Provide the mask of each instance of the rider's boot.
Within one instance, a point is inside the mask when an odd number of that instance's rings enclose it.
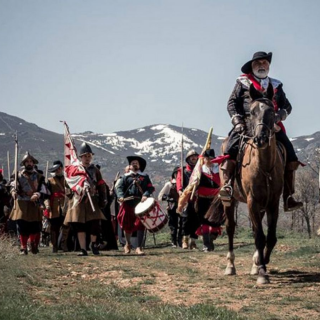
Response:
[[[303,203],[295,200],[293,197],[293,195],[295,191],[295,171],[297,170],[300,163],[298,161],[295,161],[287,163],[285,170],[283,195],[284,209],[285,212],[291,211],[299,209],[303,207]]]
[[[236,161],[231,159],[226,159],[221,166],[221,170],[223,171],[223,183],[224,185],[220,188],[219,195],[224,205],[227,206],[231,204],[232,197],[233,195],[232,180],[234,173],[234,172],[236,165]]]

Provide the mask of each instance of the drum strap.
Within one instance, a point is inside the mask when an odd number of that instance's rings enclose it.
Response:
[[[137,181],[139,180],[135,180],[135,185],[136,185],[138,189],[141,194],[142,196],[144,192],[143,191],[141,187],[139,182]]]

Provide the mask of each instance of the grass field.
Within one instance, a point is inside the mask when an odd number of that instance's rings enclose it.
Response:
[[[50,248],[41,248],[38,255],[19,256],[17,247],[13,247],[8,241],[0,240],[0,319],[12,320],[25,319],[132,319],[217,319],[221,320],[228,319],[320,319],[320,238],[315,238],[310,240],[299,235],[288,234],[279,232],[279,240],[271,259],[269,270],[271,284],[264,286],[256,286],[256,277],[249,275],[252,255],[254,250],[253,241],[248,230],[238,232],[235,245],[237,275],[233,277],[223,275],[226,264],[227,240],[225,236],[217,239],[215,252],[209,253],[170,248],[167,234],[157,234],[157,246],[154,245],[152,237],[148,237],[146,252],[146,256],[123,255],[122,250],[102,252],[102,256],[77,257],[75,252],[52,254]]]

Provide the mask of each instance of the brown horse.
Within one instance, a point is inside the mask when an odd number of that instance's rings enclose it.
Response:
[[[236,200],[247,203],[249,214],[253,227],[256,250],[253,257],[253,266],[251,270],[251,274],[258,275],[257,284],[264,284],[269,283],[269,278],[266,272],[266,266],[269,262],[271,253],[277,241],[276,234],[276,229],[279,211],[279,203],[284,181],[284,165],[285,161],[277,147],[274,128],[275,118],[275,113],[274,106],[272,102],[273,94],[272,85],[268,89],[265,97],[251,85],[250,90],[250,94],[252,101],[250,108],[250,120],[247,139],[243,148],[241,148],[243,155],[240,168],[237,172],[234,184],[234,196],[230,206],[224,206],[224,210],[226,218],[226,228],[229,240],[229,251],[227,257],[228,263],[225,271],[225,275],[235,275],[236,271],[234,263],[235,257],[233,250],[235,225],[234,212]],[[268,231],[266,238],[263,229],[262,221],[266,212],[267,219]],[[221,181],[223,181],[223,174],[221,169],[220,172]]]

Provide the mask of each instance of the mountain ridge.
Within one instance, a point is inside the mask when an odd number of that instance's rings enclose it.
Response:
[[[168,124],[155,124],[126,131],[118,131],[111,133],[96,133],[90,130],[72,134],[77,149],[83,141],[90,144],[95,154],[94,162],[100,164],[108,181],[112,181],[118,170],[121,174],[127,164],[126,157],[135,154],[144,157],[148,163],[147,172],[158,182],[162,182],[165,178],[170,176],[173,168],[180,164],[181,154],[181,140],[182,134],[181,127]],[[0,147],[2,151],[0,155],[1,166],[7,167],[7,152],[9,150],[11,171],[13,167],[14,149],[14,134],[18,132],[19,146],[19,161],[24,153],[28,151],[39,159],[39,168],[44,169],[48,160],[50,167],[54,160],[63,158],[63,135],[49,131],[15,116],[0,112]],[[320,131],[313,134],[297,137],[291,139],[298,156],[301,161],[309,162],[318,156],[320,143]],[[206,140],[207,132],[194,128],[183,128],[184,150],[184,156],[191,147],[199,152]],[[216,154],[220,154],[221,143],[225,137],[212,134],[212,146],[215,150]]]

